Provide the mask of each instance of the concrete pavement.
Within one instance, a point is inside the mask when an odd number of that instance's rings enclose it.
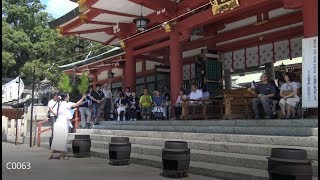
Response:
[[[62,180],[66,179],[71,180],[141,180],[165,180],[170,179],[160,176],[162,169],[139,165],[135,164],[131,164],[126,166],[112,166],[108,164],[108,160],[106,159],[94,157],[84,158],[71,158],[68,160],[56,160],[58,159],[47,160],[48,152],[48,148],[38,147],[34,147],[30,148],[27,144],[16,145],[2,141],[2,177],[6,180],[15,180],[19,179],[24,180],[56,180],[60,179]],[[185,180],[219,180],[210,177],[206,177],[197,175],[189,174],[189,177],[183,178]],[[22,163],[26,168],[30,167],[30,169],[8,169],[18,165],[23,168]]]

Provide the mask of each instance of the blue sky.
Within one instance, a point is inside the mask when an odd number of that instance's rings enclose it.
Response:
[[[69,12],[78,6],[78,4],[73,2],[69,0],[40,0],[42,4],[45,4],[47,6],[45,11],[51,14],[54,18],[58,18],[65,14]]]

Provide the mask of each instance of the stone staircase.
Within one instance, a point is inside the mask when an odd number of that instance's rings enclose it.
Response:
[[[268,175],[267,168],[268,162],[266,157],[270,156],[271,148],[297,148],[307,150],[308,155],[308,159],[313,160],[313,165],[314,179],[318,178],[318,123],[317,119],[298,119],[296,120],[210,120],[188,121],[147,121],[125,122],[113,122],[115,121],[102,122],[93,129],[78,129],[76,133],[69,134],[69,149],[71,152],[71,142],[75,134],[90,134],[92,144],[91,151],[91,155],[104,158],[108,158],[108,145],[112,137],[117,136],[125,136],[129,137],[132,144],[131,163],[135,163],[155,167],[162,168],[161,152],[166,140],[178,140],[187,141],[191,152],[190,173],[197,174],[230,180],[268,180]]]

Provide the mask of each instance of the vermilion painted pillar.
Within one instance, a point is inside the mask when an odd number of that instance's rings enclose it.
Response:
[[[303,3],[303,16],[304,34],[304,38],[313,37],[318,35],[318,0],[304,0]]]
[[[170,35],[170,85],[171,103],[173,104],[175,103],[179,94],[179,90],[182,86],[183,80],[183,65],[182,50],[181,45],[178,38],[179,37],[176,33],[172,32]]]
[[[130,47],[126,47],[125,61],[125,65],[124,72],[125,83],[123,88],[128,87],[130,87],[132,91],[133,90],[136,88],[136,64],[133,53],[133,48],[129,46]]]

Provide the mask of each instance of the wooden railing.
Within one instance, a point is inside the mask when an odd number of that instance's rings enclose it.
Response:
[[[196,100],[192,99],[186,100],[182,100],[182,112],[181,119],[185,120],[190,119],[198,119],[196,120],[203,119],[221,119],[224,111],[223,106],[223,101],[222,99],[212,98],[213,99],[205,100]]]

